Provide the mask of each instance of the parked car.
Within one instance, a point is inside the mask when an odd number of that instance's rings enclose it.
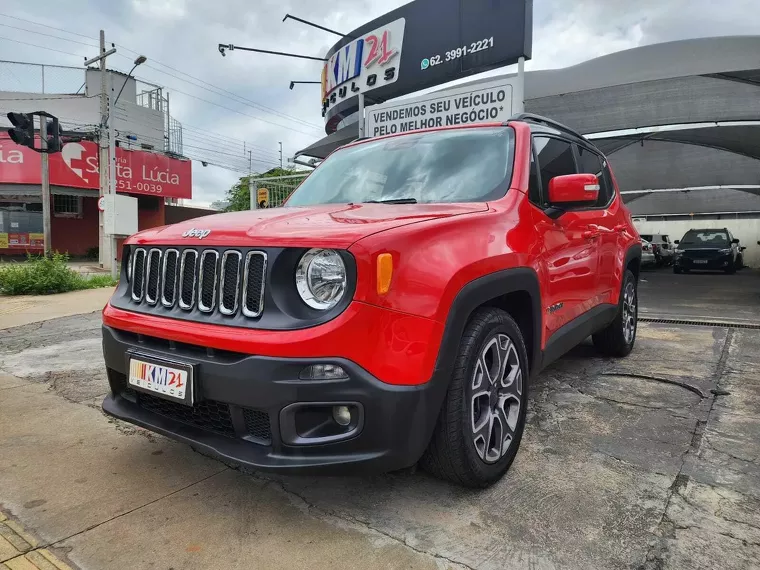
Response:
[[[647,241],[651,244],[657,266],[671,265],[673,261],[674,251],[673,244],[672,244],[668,235],[658,234],[641,234],[641,238]]]
[[[674,273],[688,272],[693,269],[698,270],[719,270],[729,273],[734,273],[739,266],[741,251],[739,247],[739,240],[734,238],[727,228],[721,229],[692,229],[686,232],[681,240],[676,240],[677,249],[675,250]]]
[[[369,473],[402,469],[418,462],[433,474],[462,485],[480,487],[493,483],[507,471],[517,452],[525,424],[530,377],[590,335],[601,354],[623,357],[635,346],[638,309],[637,286],[642,254],[640,240],[604,156],[590,141],[558,123],[532,115],[519,115],[509,122],[422,131],[358,141],[333,153],[295,190],[284,207],[216,215],[141,232],[125,240],[121,279],[103,314],[103,348],[110,390],[102,405],[106,413],[249,467],[286,473]]]
[[[642,237],[641,241],[642,245],[642,256],[641,261],[642,265],[657,265],[657,260],[653,248],[652,244],[647,240]]]

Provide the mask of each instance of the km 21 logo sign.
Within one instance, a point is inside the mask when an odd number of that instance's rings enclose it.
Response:
[[[331,107],[351,97],[395,82],[398,77],[398,64],[402,52],[405,24],[405,19],[401,18],[369,33],[342,47],[331,56],[324,67],[322,75],[322,112],[323,118]]]

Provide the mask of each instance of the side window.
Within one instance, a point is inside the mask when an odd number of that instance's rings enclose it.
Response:
[[[572,174],[577,173],[572,146],[569,142],[558,139],[547,137],[535,136],[534,141],[540,174],[541,184],[543,191],[543,195],[548,198],[548,191],[550,180],[556,176]]]
[[[598,179],[600,187],[599,194],[597,201],[593,206],[598,208],[606,206],[612,195],[610,181],[605,171],[606,167],[606,161],[598,154],[578,145],[579,159],[579,171],[582,173],[588,173],[596,175]]]
[[[540,207],[542,204],[542,196],[540,182],[538,176],[538,170],[535,158],[535,149],[531,149],[529,180],[529,200],[536,205]]]

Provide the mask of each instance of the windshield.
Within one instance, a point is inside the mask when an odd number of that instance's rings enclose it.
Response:
[[[336,151],[298,187],[287,202],[286,206],[303,206],[336,203],[356,203],[374,201],[407,200],[411,203],[452,202],[476,202],[502,197],[505,193],[511,178],[514,137],[512,128],[472,128],[421,133],[363,143]]]
[[[730,245],[727,233],[722,231],[700,230],[689,230],[682,238],[679,245],[683,246],[688,245],[704,247],[727,247]]]

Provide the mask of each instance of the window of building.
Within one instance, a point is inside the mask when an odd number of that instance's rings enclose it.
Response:
[[[82,198],[77,196],[61,195],[54,195],[53,197],[54,205],[53,212],[56,217],[82,217]]]
[[[543,195],[548,197],[549,184],[552,178],[563,175],[576,174],[577,172],[572,145],[566,141],[554,138],[538,136],[534,138],[534,143],[538,160]]]

